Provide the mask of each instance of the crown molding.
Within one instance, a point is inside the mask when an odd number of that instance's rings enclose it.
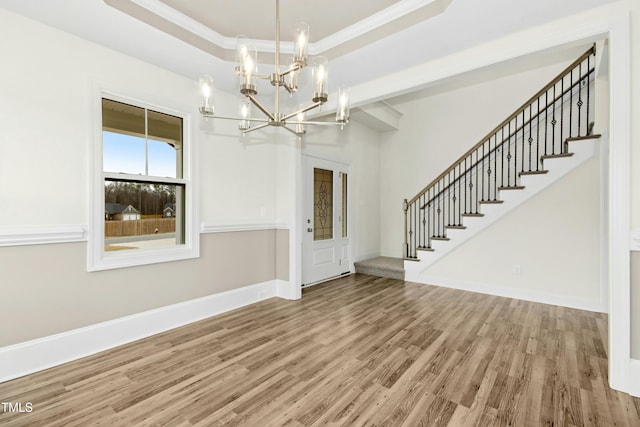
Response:
[[[374,14],[314,43],[309,45],[309,51],[313,54],[319,54],[334,48],[372,31],[384,26],[395,20],[418,10],[430,4],[442,1],[443,0],[402,0]]]
[[[398,19],[434,3],[442,2],[445,0],[402,0],[333,34],[326,37],[314,43],[309,43],[308,48],[310,54],[318,55],[335,48],[382,27]],[[176,10],[159,0],[127,0],[161,18],[225,50],[234,50],[236,45],[236,37],[227,37]],[[275,40],[248,39],[249,40],[260,52],[275,53]],[[281,41],[281,48],[287,51],[293,51],[293,43]]]

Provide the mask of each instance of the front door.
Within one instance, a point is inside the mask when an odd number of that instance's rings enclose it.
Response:
[[[305,204],[302,283],[305,287],[350,272],[350,234],[348,216],[348,165],[312,157],[305,157]]]

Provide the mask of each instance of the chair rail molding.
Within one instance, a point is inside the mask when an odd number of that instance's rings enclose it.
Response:
[[[87,225],[47,225],[45,226],[14,226],[0,227],[0,246],[13,246],[62,243],[83,242],[87,241],[86,231]]]

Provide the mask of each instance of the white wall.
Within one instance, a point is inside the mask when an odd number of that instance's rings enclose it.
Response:
[[[600,299],[600,233],[599,162],[596,158],[519,208],[427,269],[422,276],[451,283],[474,283],[543,295],[557,295],[596,307]],[[399,131],[382,135],[382,230],[382,254],[392,256],[401,256],[404,230],[402,199],[412,197],[454,161],[554,77],[575,58],[567,58],[562,62],[465,87],[422,97],[414,96],[393,105],[404,113]],[[515,275],[513,271],[515,265],[520,266],[522,273]]]
[[[379,137],[378,133],[355,121],[353,121],[340,132],[339,127],[319,128],[306,136],[302,148],[303,154],[322,158],[351,165],[350,184],[352,195],[351,216],[353,235],[353,262],[380,255],[380,238],[381,232],[380,213],[381,209],[380,188],[380,167],[381,163]]]
[[[403,113],[399,130],[382,134],[381,156],[384,160],[381,170],[382,208],[382,221],[384,232],[382,238],[382,254],[390,256],[401,256],[404,230],[402,199],[410,199],[510,114],[547,83],[575,58],[564,62],[441,93],[424,92],[424,96],[413,95],[398,98],[392,105]]]
[[[549,296],[570,306],[607,310],[601,303],[600,274],[600,234],[599,157],[596,156],[526,202],[422,272],[425,277],[435,278],[445,278],[452,283],[489,285],[495,288],[509,289],[524,298]]]
[[[268,131],[264,133],[249,134],[243,137],[234,121],[198,118],[199,125],[198,130],[201,177],[201,221],[205,224],[275,224],[277,215],[276,208],[277,177],[276,172],[276,144]],[[215,91],[216,115],[237,116],[238,97],[224,92]]]
[[[631,123],[631,197],[631,229],[637,232],[640,231],[640,187],[640,168],[636,167],[640,164],[640,120],[636,119],[640,116],[640,4],[634,1],[631,13],[631,87],[631,116],[634,118]],[[631,282],[632,293],[635,297],[631,309],[633,314],[631,329],[631,344],[633,357],[640,360],[640,315],[640,280],[636,279],[640,276],[640,263],[636,252],[633,256],[631,267],[633,277],[637,278]],[[640,247],[634,247],[637,252]]]
[[[67,230],[71,226],[85,230],[89,223],[91,161],[90,150],[98,123],[94,123],[96,86],[141,101],[191,114],[191,141],[195,148],[193,185],[197,187],[199,198],[195,208],[206,233],[201,235],[201,257],[197,259],[90,273],[86,271],[86,238],[78,237],[76,243],[25,245],[0,247],[1,292],[0,309],[3,324],[15,325],[10,334],[1,334],[0,346],[38,338],[262,282],[289,279],[290,263],[299,253],[289,245],[295,236],[296,208],[300,198],[298,176],[302,155],[300,142],[277,128],[241,137],[235,122],[201,119],[197,111],[198,103],[197,82],[0,9],[0,55],[4,60],[0,72],[0,186],[0,234],[16,234],[25,229]],[[354,248],[356,258],[379,253],[379,147],[376,133],[354,122],[343,133],[337,129],[319,128],[316,134],[312,129],[303,146],[311,153],[353,165],[353,191],[364,198],[355,197],[353,218],[356,229]],[[223,115],[236,115],[237,95],[215,91],[216,113]]]
[[[284,237],[275,229],[276,207],[276,146],[269,141],[259,144],[241,143],[234,124],[222,122],[199,122],[197,82],[183,77],[0,9],[0,120],[0,232],[9,233],[27,228],[55,230],[70,224],[85,229],[89,223],[90,190],[88,184],[92,172],[90,154],[96,124],[93,119],[98,103],[93,92],[97,86],[124,96],[191,114],[191,142],[195,147],[193,184],[197,186],[200,198],[195,207],[205,227],[266,225],[267,230],[202,235],[201,258],[192,260],[90,273],[86,271],[86,242],[47,245],[0,247],[0,292],[0,314],[4,325],[15,325],[11,332],[0,334],[0,346],[19,342],[237,288],[286,276],[286,272],[277,274],[276,265],[283,268],[279,258],[288,256],[288,245],[278,243]],[[234,96],[216,92],[220,113],[229,105],[237,105]],[[251,261],[252,269],[244,268]]]

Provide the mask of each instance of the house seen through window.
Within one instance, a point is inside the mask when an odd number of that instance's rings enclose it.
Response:
[[[185,188],[186,182],[183,178],[183,119],[178,117],[141,107],[103,98],[102,103],[103,166],[104,186],[104,248],[105,252],[133,250],[180,245],[185,244]]]

